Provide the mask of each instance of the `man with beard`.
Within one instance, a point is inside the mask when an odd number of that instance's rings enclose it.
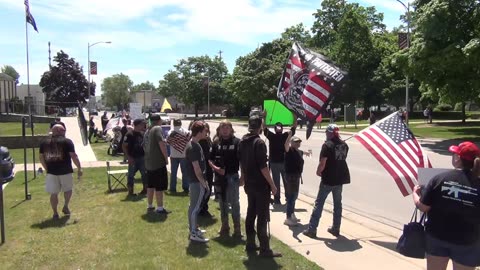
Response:
[[[270,248],[269,239],[267,232],[267,222],[269,222],[269,209],[270,193],[277,194],[277,189],[270,175],[267,165],[267,151],[265,143],[259,136],[262,130],[263,125],[262,120],[259,116],[255,115],[249,118],[248,128],[249,132],[242,139],[239,146],[239,152],[241,171],[241,176],[240,185],[245,184],[245,189],[248,199],[248,204],[246,220],[246,252],[251,253],[256,252],[257,248],[255,241],[255,219],[257,219],[257,236],[259,240],[259,255],[263,257],[281,257],[280,253],[273,252]]]

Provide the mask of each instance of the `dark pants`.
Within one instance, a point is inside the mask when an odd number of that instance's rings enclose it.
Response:
[[[260,248],[260,252],[270,251],[269,241],[269,237],[267,233],[267,222],[269,222],[269,209],[270,193],[267,191],[259,191],[253,190],[247,192],[248,204],[245,228],[246,226],[246,234],[247,238],[246,242],[247,246],[251,246],[255,245],[255,233],[259,240]],[[255,219],[257,219],[257,231],[255,232]]]
[[[91,139],[93,135],[98,141],[97,136],[97,132],[98,130],[93,128],[89,128],[89,132],[88,139],[91,144]]]

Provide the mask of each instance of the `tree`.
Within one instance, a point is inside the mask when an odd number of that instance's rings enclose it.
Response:
[[[15,80],[15,84],[17,84],[19,83],[19,79],[20,75],[19,74],[12,66],[8,65],[4,65],[1,69],[1,72],[6,74],[13,78]]]
[[[46,95],[46,101],[55,102],[59,107],[63,109],[74,106],[79,102],[84,103],[88,97],[88,82],[83,73],[82,69],[77,62],[75,62],[74,58],[69,58],[68,54],[60,50],[54,58],[54,60],[57,64],[43,74],[40,81],[40,85],[43,89],[43,91]],[[94,96],[96,84],[92,83],[90,85],[90,95]]]
[[[104,96],[106,100],[106,106],[111,107],[115,106],[119,111],[127,107],[129,102],[131,101],[130,92],[133,86],[133,83],[127,75],[120,73],[121,74],[116,74],[112,76],[105,78],[102,83],[102,89],[104,93]]]
[[[159,93],[166,97],[175,95],[179,100],[186,104],[194,106],[195,114],[198,118],[198,110],[208,103],[208,91],[210,94],[210,104],[220,104],[225,102],[225,90],[222,86],[221,83],[227,74],[227,68],[224,62],[219,57],[211,58],[206,55],[197,57],[190,57],[186,59],[182,59],[174,66],[175,70],[170,70],[159,83]]]
[[[415,25],[416,29],[408,58],[411,71],[422,83],[421,89],[427,92],[437,91],[440,101],[454,104],[458,102],[465,103],[478,97],[480,90],[480,82],[478,78],[480,73],[480,67],[477,63],[480,59],[480,2],[468,0],[449,1],[444,0],[418,1],[415,4],[417,8]],[[463,121],[465,121],[465,106],[462,105]]]
[[[132,92],[136,92],[144,90],[156,90],[156,88],[154,84],[151,82],[147,81],[133,86],[132,91]]]
[[[302,23],[295,25],[285,29],[285,31],[281,34],[281,38],[285,40],[295,41],[306,45],[310,45],[312,41],[312,38],[309,32]]]

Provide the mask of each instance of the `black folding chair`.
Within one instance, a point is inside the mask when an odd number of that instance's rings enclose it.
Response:
[[[108,188],[109,192],[111,192],[120,186],[122,186],[126,189],[128,188],[127,187],[124,183],[127,177],[128,173],[128,169],[118,170],[111,170],[109,161],[106,162],[107,166],[107,170]]]

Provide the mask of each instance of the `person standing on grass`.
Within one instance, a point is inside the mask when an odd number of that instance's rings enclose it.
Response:
[[[224,120],[219,125],[218,131],[213,143],[211,156],[209,162],[210,167],[215,171],[215,186],[216,192],[220,194],[219,202],[221,219],[222,225],[219,233],[221,236],[225,236],[229,235],[230,230],[228,218],[229,204],[231,207],[234,230],[233,237],[242,238],[241,230],[240,209],[239,187],[240,183],[239,176],[239,169],[238,148],[240,141],[234,134],[233,126],[228,120]],[[219,191],[221,192],[217,192],[217,186]]]
[[[206,166],[205,175],[209,187],[209,191],[206,193],[200,209],[199,215],[205,217],[212,218],[213,216],[209,211],[208,203],[210,199],[213,182],[213,170],[210,166]],[[202,148],[206,162],[210,160],[212,149],[212,140],[210,136],[210,129],[209,124],[205,122],[205,126],[207,134],[203,140],[202,138],[199,142]]]
[[[206,163],[202,148],[199,143],[199,141],[207,136],[207,130],[204,121],[195,121],[191,127],[191,133],[192,137],[190,142],[187,144],[186,151],[187,168],[186,172],[190,183],[189,189],[190,203],[188,211],[189,228],[190,234],[190,240],[204,243],[210,240],[204,237],[204,231],[197,227],[197,222],[198,214],[205,195],[205,194],[209,192],[209,188],[208,183],[205,177]]]
[[[304,163],[303,155],[311,156],[309,152],[304,152],[298,148],[302,145],[301,144],[302,140],[298,137],[289,135],[285,144],[285,166],[286,178],[285,195],[287,203],[286,212],[286,219],[284,224],[288,226],[297,226],[299,221],[296,217],[294,212],[296,199],[298,198],[300,179],[303,171]]]
[[[108,117],[107,116],[107,111],[104,111],[104,113],[101,117],[102,133],[105,137],[106,133],[106,127],[109,121]]]
[[[58,193],[63,191],[64,195],[64,205],[61,211],[66,215],[70,215],[69,203],[72,195],[73,185],[73,175],[72,160],[77,168],[77,174],[79,181],[83,173],[80,162],[76,153],[73,142],[69,139],[65,137],[65,129],[61,124],[57,124],[52,127],[52,136],[48,138],[40,144],[39,151],[39,158],[42,165],[46,172],[46,190],[50,195],[50,202],[53,213],[53,219],[58,219],[59,215],[57,210],[58,202]]]
[[[159,114],[154,114],[149,118],[151,122],[151,126],[145,134],[144,139],[145,163],[147,183],[147,211],[151,211],[155,210],[156,213],[163,214],[169,214],[171,212],[164,208],[163,200],[164,196],[164,192],[168,186],[168,171],[167,173],[168,158],[166,144],[163,137],[163,132],[161,126],[161,118]],[[153,197],[155,193],[157,208],[153,207]]]
[[[169,191],[176,194],[177,179],[177,175],[179,166],[182,174],[182,188],[185,193],[188,193],[189,186],[185,171],[186,171],[185,149],[182,151],[177,150],[176,148],[171,145],[170,150],[171,151],[170,156],[171,167],[170,182],[170,186]],[[179,119],[173,119],[173,130],[168,131],[167,140],[168,142],[170,136],[174,137],[176,132],[177,133],[183,136],[188,137],[188,132],[182,128],[182,121]]]
[[[291,136],[295,135],[295,129],[297,125],[297,118],[293,117],[295,118],[294,124],[288,132],[283,132],[283,125],[279,122],[275,124],[274,129],[275,132],[270,131],[266,126],[264,129],[264,134],[269,141],[269,166],[272,173],[273,180],[277,188],[277,192],[274,196],[274,204],[281,204],[280,197],[280,177],[282,177],[284,188],[285,186],[285,166],[284,164],[285,148],[284,146],[288,136],[291,135]]]
[[[133,125],[134,123],[134,128],[132,132],[128,132],[122,146],[123,147],[124,155],[126,155],[128,160],[128,173],[127,180],[128,196],[135,196],[134,189],[134,177],[137,171],[140,171],[143,187],[142,191],[138,194],[143,195],[147,194],[146,185],[146,181],[145,162],[144,157],[145,153],[143,147],[143,138],[146,127],[146,122],[142,119],[135,119]]]
[[[94,116],[90,116],[89,123],[89,132],[88,139],[90,144],[92,143],[91,140],[92,136],[95,137],[96,141],[94,142],[98,142],[98,138],[97,135],[98,129],[95,127]]]
[[[350,183],[350,175],[348,166],[346,160],[348,153],[349,147],[344,141],[340,139],[338,126],[335,124],[329,124],[326,129],[326,141],[323,145],[321,150],[319,164],[317,168],[316,174],[321,177],[321,181],[318,193],[307,229],[302,234],[312,238],[316,238],[316,232],[322,213],[325,201],[330,192],[332,192],[334,209],[333,210],[333,225],[327,231],[331,234],[337,237],[340,235],[340,229],[342,214],[342,195],[343,185]]]
[[[259,255],[262,257],[281,257],[281,254],[274,252],[270,249],[269,236],[267,232],[267,224],[270,220],[269,206],[270,200],[270,193],[273,195],[277,193],[277,189],[270,175],[267,165],[267,151],[265,143],[259,136],[262,131],[263,121],[261,117],[254,115],[249,118],[248,127],[249,133],[243,136],[239,146],[239,156],[241,171],[240,185],[245,185],[245,190],[248,200],[247,214],[245,223],[246,231],[246,245],[245,249],[247,253],[255,253],[259,248]],[[258,238],[260,246],[261,247],[257,248],[255,234]],[[257,223],[255,232],[255,219]]]

